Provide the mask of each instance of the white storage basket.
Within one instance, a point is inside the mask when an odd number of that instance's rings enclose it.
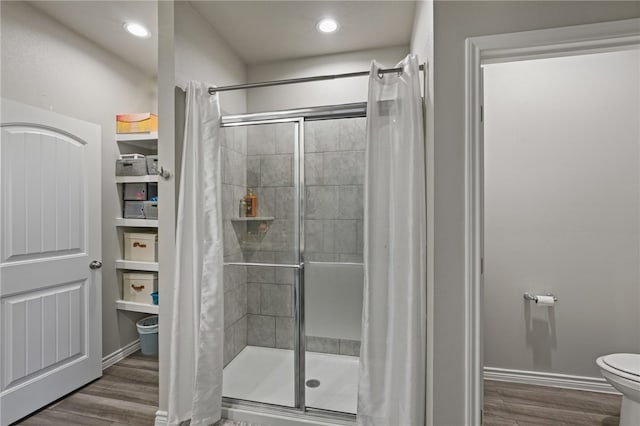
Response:
[[[123,273],[123,300],[127,301],[140,303],[153,304],[153,300],[151,293],[157,291],[157,273],[141,273]]]
[[[157,262],[157,233],[124,233],[124,252],[125,260],[153,262]]]

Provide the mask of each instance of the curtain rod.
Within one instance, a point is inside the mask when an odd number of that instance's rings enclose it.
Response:
[[[273,86],[319,81],[362,76],[370,75],[370,71],[363,71],[359,72],[355,72],[339,74],[327,75],[289,79],[251,83],[218,87],[211,87],[207,90],[211,96],[217,92],[245,89]],[[403,72],[403,68],[397,67],[399,68],[378,69],[378,74],[397,73]],[[419,71],[424,71],[425,66],[422,63],[419,67]]]

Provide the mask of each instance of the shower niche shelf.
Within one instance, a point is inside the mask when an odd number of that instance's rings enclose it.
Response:
[[[236,236],[242,248],[250,248],[259,245],[268,232],[275,217],[239,217],[231,219]]]

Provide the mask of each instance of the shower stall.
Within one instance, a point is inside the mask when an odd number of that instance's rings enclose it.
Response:
[[[366,103],[265,113],[225,116],[222,120],[222,200],[224,233],[224,366],[223,395],[227,405],[265,405],[354,417],[356,410],[364,274],[363,267],[363,198]],[[248,217],[242,201],[249,191],[256,195],[257,207]]]

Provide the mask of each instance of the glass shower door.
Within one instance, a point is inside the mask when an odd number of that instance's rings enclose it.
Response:
[[[305,198],[306,206],[304,214],[305,241],[304,250],[305,329],[306,337],[305,373],[306,407],[356,414],[357,401],[358,367],[359,362],[364,275],[363,260],[363,242],[365,117],[358,117],[305,122]]]
[[[300,405],[296,383],[299,383],[299,357],[295,354],[299,346],[299,311],[295,296],[299,295],[300,245],[300,193],[302,172],[299,159],[300,133],[302,126],[300,118],[254,122],[241,122],[224,125],[223,161],[224,248],[225,252],[224,282],[225,328],[223,397],[293,407]]]
[[[233,399],[291,407],[303,410],[310,408],[355,414],[356,410],[363,288],[363,207],[365,118],[360,117],[309,121],[297,118],[263,121],[240,121],[224,125],[223,169],[225,328],[223,396]],[[247,216],[247,207],[252,205],[250,192],[256,199],[256,208]]]

